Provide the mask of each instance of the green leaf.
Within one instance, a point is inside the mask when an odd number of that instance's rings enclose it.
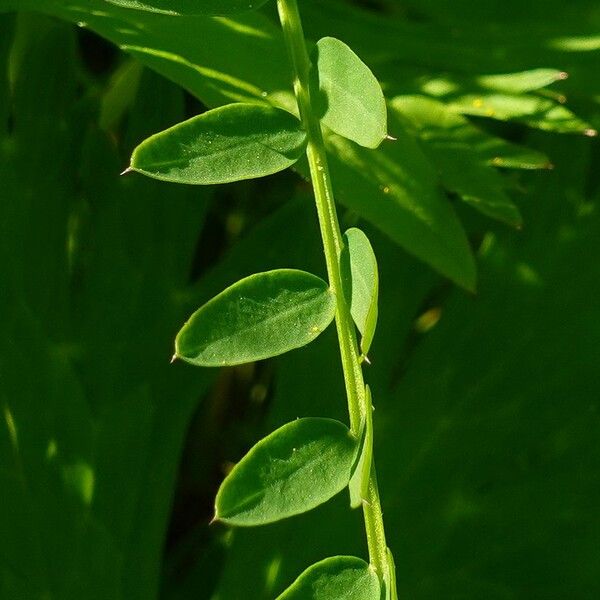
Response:
[[[389,546],[386,550],[387,567],[384,575],[385,595],[385,600],[398,600],[396,577],[395,561]]]
[[[371,471],[373,452],[372,398],[370,388],[367,384],[365,389],[367,409],[362,429],[360,456],[349,483],[350,499],[351,508],[357,508],[362,505],[362,501],[367,499],[368,489]]]
[[[215,519],[237,526],[252,526],[266,524],[308,511],[325,502],[342,490],[348,483],[357,450],[357,442],[345,425],[333,419],[317,418],[303,418],[284,425],[256,444],[234,468],[222,484],[217,495],[215,509]]]
[[[419,95],[403,95],[394,97],[390,104],[392,109],[409,121],[424,144],[444,146],[450,149],[457,146],[470,149],[476,160],[482,164],[498,167],[518,169],[546,169],[551,166],[548,158],[541,152],[515,144],[489,134],[476,126],[467,118],[457,113],[446,104],[438,100]]]
[[[506,183],[502,176],[492,165],[496,159],[489,161],[490,141],[497,152],[500,142],[480,131],[463,116],[453,113],[443,104],[437,101],[418,96],[401,96],[393,99],[391,107],[410,121],[421,140],[424,152],[436,167],[443,185],[445,189],[456,194],[464,201],[485,215],[518,227],[522,221],[520,213],[505,191]],[[528,151],[506,143],[503,149],[509,153]],[[541,159],[547,166],[548,160],[540,154]],[[533,158],[538,153],[532,152]]]
[[[385,99],[379,83],[367,65],[344,43],[332,37],[326,37],[319,40],[315,48],[313,56],[314,69],[313,74],[315,78],[314,93],[319,95],[315,99],[322,112],[321,120],[329,128],[340,135],[368,148],[376,148],[387,135],[387,117]]]
[[[493,92],[485,94],[465,94],[452,99],[451,105],[457,111],[464,114],[493,118],[493,119],[520,122],[528,126],[557,133],[578,133],[593,136],[595,132],[589,123],[555,100],[531,94],[521,94],[497,93]]]
[[[476,83],[484,88],[497,91],[516,94],[534,91],[547,86],[557,81],[563,80],[567,78],[567,74],[560,70],[544,68],[513,73],[486,75],[482,75],[475,78]]]
[[[379,580],[374,570],[363,560],[353,556],[336,556],[321,561],[313,565],[303,572],[293,584],[275,600],[380,600],[381,593]]]
[[[519,210],[505,191],[506,183],[502,177],[494,168],[478,163],[469,148],[455,147],[444,147],[433,145],[426,149],[426,153],[439,170],[443,185],[450,192],[457,194],[459,198],[486,216],[502,221],[515,227],[520,227],[522,223],[522,218]]]
[[[314,275],[303,271],[290,269],[280,269],[252,275],[237,282],[219,294],[195,312],[177,335],[175,356],[197,366],[213,367],[246,363],[278,355],[310,343],[330,324],[334,317],[335,307],[334,297],[326,282]]]
[[[364,355],[368,354],[375,332],[378,315],[378,271],[376,258],[371,245],[366,235],[359,228],[351,228],[345,232],[344,237],[345,245],[342,253],[341,262],[345,291],[347,295],[353,320],[362,335],[361,344],[361,350]]]
[[[197,15],[214,16],[231,14],[253,10],[259,8],[269,0],[106,0],[107,2],[121,7],[169,15]]]
[[[140,144],[133,152],[130,169],[164,181],[193,184],[216,184],[261,177],[275,173],[293,165],[304,152],[306,136],[297,119],[287,111],[262,105],[237,103],[211,110],[152,136]]]

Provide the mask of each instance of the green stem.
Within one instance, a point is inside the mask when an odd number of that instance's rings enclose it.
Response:
[[[358,437],[364,416],[372,407],[367,399],[354,324],[343,291],[340,267],[340,258],[343,242],[336,210],[320,121],[313,109],[310,92],[310,64],[296,0],[277,0],[279,15],[286,43],[295,74],[294,87],[301,120],[307,132],[307,155],[314,192],[330,287],[336,298],[336,324],[348,403],[351,431]],[[371,564],[381,578],[387,570],[386,543],[383,520],[374,464],[372,463],[368,494],[368,498],[363,503],[363,508],[369,553]]]

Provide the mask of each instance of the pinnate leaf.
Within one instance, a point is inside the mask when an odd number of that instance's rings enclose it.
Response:
[[[330,324],[334,317],[335,307],[334,297],[326,282],[314,275],[303,271],[290,269],[280,269],[252,275],[237,282],[219,294],[196,311],[178,333],[175,344],[175,356],[195,365],[205,367],[242,364],[278,355],[310,343]]]
[[[375,332],[378,315],[378,271],[376,258],[371,245],[366,235],[359,228],[351,228],[345,232],[344,237],[345,244],[341,259],[341,263],[345,292],[348,297],[352,317],[362,336],[361,345],[361,351],[366,355],[370,348]]]
[[[380,600],[381,591],[379,580],[375,572],[365,561],[353,556],[338,556],[328,558],[313,565],[303,572],[293,584],[275,600]]]
[[[313,71],[316,81],[313,89],[317,105],[320,109],[322,122],[333,131],[365,147],[376,148],[387,135],[387,117],[385,99],[379,83],[367,65],[344,43],[336,38],[326,37],[318,41],[313,56],[314,67]]]
[[[194,15],[217,16],[249,11],[256,9],[264,4],[269,0],[105,0],[112,4],[126,8],[134,9],[163,14],[176,15]]]
[[[215,519],[234,525],[251,526],[266,524],[308,511],[325,502],[342,490],[348,483],[356,456],[358,443],[345,425],[336,420],[321,418],[303,418],[284,425],[256,444],[234,468],[224,481],[217,495],[215,509]]]
[[[193,184],[217,184],[261,177],[278,172],[294,164],[304,152],[307,137],[298,120],[291,114],[281,109],[257,104],[235,103],[211,110],[154,135],[140,144],[133,152],[130,169],[164,181]]]

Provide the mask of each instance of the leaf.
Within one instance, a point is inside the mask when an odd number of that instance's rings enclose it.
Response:
[[[366,411],[361,438],[361,449],[358,461],[349,483],[350,499],[351,508],[357,508],[362,505],[362,501],[367,499],[373,456],[373,446],[372,397],[368,384],[365,389],[367,410]]]
[[[343,42],[330,36],[318,40],[313,55],[314,94],[318,94],[316,102],[321,109],[321,121],[334,132],[368,148],[376,148],[387,135],[387,117],[385,99],[379,83],[367,65]]]
[[[338,556],[325,559],[313,565],[303,572],[290,587],[275,600],[380,600],[381,593],[379,580],[374,570],[363,560],[353,556]]]
[[[235,103],[211,110],[152,136],[140,144],[133,152],[130,169],[164,181],[193,184],[211,184],[224,183],[260,177],[275,173],[293,165],[304,152],[306,136],[297,118],[283,110],[262,105]]]
[[[459,113],[492,118],[498,120],[517,121],[534,128],[557,133],[578,133],[588,135],[595,134],[589,123],[575,114],[565,106],[552,99],[530,94],[514,94],[493,92],[484,94],[465,94],[452,99],[451,106]]]
[[[314,275],[303,271],[290,269],[280,269],[252,275],[237,282],[219,294],[195,312],[177,335],[175,356],[195,365],[209,367],[241,364],[275,356],[305,345],[314,340],[333,320],[335,309],[334,297],[326,282]]]
[[[306,512],[327,501],[343,489],[348,483],[357,450],[357,442],[345,425],[333,419],[317,418],[303,418],[284,425],[256,444],[234,468],[222,483],[216,498],[215,519],[232,525],[251,526],[266,524]]]
[[[362,335],[360,346],[362,352],[365,356],[370,348],[376,328],[378,313],[378,286],[379,282],[376,258],[368,238],[360,229],[352,228],[345,232],[344,237],[345,246],[342,252],[341,265],[345,291],[347,295],[353,320]]]
[[[504,190],[506,184],[501,175],[493,168],[477,162],[473,154],[468,148],[458,147],[442,147],[433,144],[426,151],[438,169],[444,186],[448,191],[456,194],[465,202],[486,216],[502,221],[514,227],[520,227],[522,223],[522,218],[519,210]]]
[[[386,571],[384,576],[385,594],[385,600],[398,600],[396,576],[395,561],[389,546],[386,550],[386,559],[387,557]]]
[[[402,96],[394,98],[391,104],[392,109],[408,118],[422,141],[423,150],[437,168],[444,187],[450,192],[456,193],[463,201],[471,205],[485,215],[498,219],[514,226],[520,226],[522,219],[519,211],[504,190],[506,182],[488,160],[490,150],[489,143],[495,139],[478,130],[461,115],[454,114],[444,105],[437,101],[417,96]],[[504,151],[512,152],[513,148],[507,143]],[[542,154],[541,158],[547,164],[547,160]],[[493,145],[497,148],[499,141]],[[515,146],[517,151],[522,150]],[[533,156],[538,154],[532,151]]]
[[[193,15],[216,16],[244,12],[257,9],[269,0],[106,0],[107,2],[121,7],[168,15]]]
[[[544,68],[513,73],[486,75],[482,75],[475,78],[476,83],[484,88],[497,91],[516,94],[534,91],[547,86],[557,81],[563,80],[567,78],[567,74],[560,70]]]
[[[393,98],[390,104],[392,109],[410,121],[423,142],[451,148],[458,146],[471,149],[475,159],[482,164],[499,167],[519,169],[546,169],[551,166],[548,158],[541,152],[515,144],[489,134],[476,126],[467,118],[457,113],[441,101],[421,95],[404,95]]]

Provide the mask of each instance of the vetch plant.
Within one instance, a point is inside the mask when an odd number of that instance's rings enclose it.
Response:
[[[397,598],[394,562],[386,541],[373,455],[372,394],[363,379],[363,368],[377,325],[378,278],[376,257],[365,234],[354,227],[342,235],[337,217],[322,130],[322,125],[362,146],[375,149],[387,136],[386,104],[379,83],[366,65],[342,41],[328,37],[319,40],[309,58],[296,0],[277,0],[279,15],[292,67],[299,118],[283,109],[258,104],[236,103],[211,110],[151,137],[135,148],[128,170],[166,181],[200,185],[223,183],[264,176],[290,167],[306,154],[310,170],[329,281],[300,270],[282,269],[256,274],[235,283],[192,314],[175,339],[175,357],[202,367],[232,365],[269,358],[310,343],[335,319],[347,395],[350,426],[325,418],[301,418],[280,428],[256,444],[223,481],[216,498],[215,519],[235,526],[258,526],[311,510],[348,487],[351,507],[363,509],[370,563],[354,556],[328,557],[307,569],[279,598],[290,600],[295,598],[376,600]],[[107,0],[121,6],[170,14],[220,15],[260,7],[266,0],[204,0],[169,2],[165,0]]]

